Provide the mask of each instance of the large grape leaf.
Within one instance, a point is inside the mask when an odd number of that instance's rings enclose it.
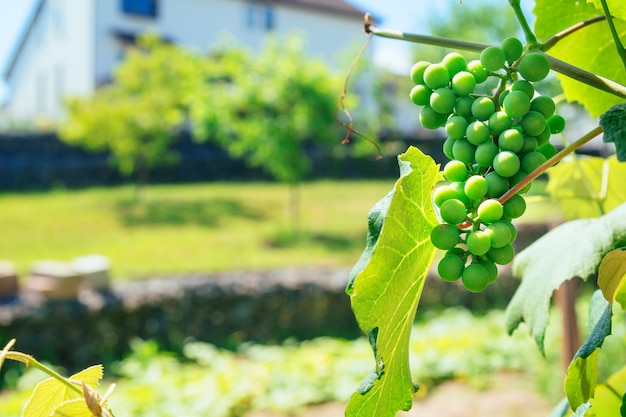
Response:
[[[611,376],[603,383],[597,385],[594,397],[591,401],[592,405],[586,416],[589,417],[622,417],[620,410],[623,404],[623,394],[626,389],[626,366]]]
[[[564,281],[577,277],[585,279],[596,271],[604,255],[614,249],[621,246],[626,239],[626,203],[600,218],[570,221],[555,228],[517,255],[513,265],[513,275],[523,279],[507,308],[506,321],[508,330],[511,334],[523,320],[527,323],[539,349],[543,353],[545,332],[549,319],[550,301],[552,294]]]
[[[613,17],[619,19],[626,21],[626,3],[622,0],[606,0],[607,5]],[[588,3],[592,3],[600,10],[602,10],[602,4],[601,0],[587,0]]]
[[[604,296],[607,301],[612,302],[614,299],[619,302],[623,308],[626,308],[626,277],[626,249],[622,248],[610,252],[604,257],[599,267],[598,280],[598,285]]]
[[[626,84],[626,72],[606,22],[600,22],[588,26],[562,39],[547,52],[555,57],[596,74],[606,77],[622,84]],[[573,25],[583,20],[603,14],[602,9],[597,9],[595,5],[576,0],[537,0],[534,12],[536,16],[535,27],[535,33],[540,40],[544,41],[556,33]],[[615,104],[621,103],[625,100],[559,74],[564,93],[568,101],[577,101],[583,105],[593,117],[597,117]],[[617,20],[615,23],[617,31],[623,43],[626,39],[626,22]]]
[[[401,175],[392,192],[380,201],[369,213],[367,246],[359,261],[352,270],[347,292],[350,296],[353,310],[360,327],[369,337],[375,355],[375,367],[351,398],[346,409],[346,417],[394,417],[399,410],[407,410],[411,407],[415,388],[410,376],[408,353],[409,338],[418,302],[426,276],[433,259],[435,250],[430,241],[430,231],[438,223],[431,200],[432,190],[437,179],[438,167],[431,158],[412,146],[399,159]]]
[[[584,218],[599,217],[603,212],[608,212],[616,208],[626,200],[626,164],[620,163],[614,155],[606,159],[598,157],[579,157],[561,162],[548,171],[549,180],[546,189],[552,198],[557,200],[566,219],[570,220]]]

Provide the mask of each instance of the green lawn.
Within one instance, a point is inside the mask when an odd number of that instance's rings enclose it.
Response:
[[[393,187],[393,181],[321,181],[304,184],[300,190],[301,206],[300,223],[303,237],[295,241],[289,238],[287,209],[289,193],[285,185],[270,183],[212,183],[188,185],[153,185],[145,189],[141,202],[133,203],[133,190],[131,186],[70,191],[0,195],[0,258],[14,262],[22,274],[26,273],[32,261],[46,259],[68,261],[77,256],[94,253],[106,255],[111,259],[113,279],[137,278],[158,274],[319,265],[353,265],[364,246],[367,211]]]

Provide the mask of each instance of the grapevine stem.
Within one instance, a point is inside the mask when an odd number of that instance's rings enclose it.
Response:
[[[366,26],[366,32],[381,37],[411,42],[415,43],[431,45],[449,48],[480,52],[484,49],[491,45],[454,39],[436,36],[416,34],[408,33],[392,30],[378,28],[373,25]]]
[[[588,133],[559,152],[530,173],[521,181],[515,185],[499,198],[499,200],[502,204],[515,195],[528,184],[531,182],[548,169],[560,161],[566,156],[578,149],[585,144],[602,133],[603,129],[602,126],[598,126]]]
[[[610,11],[606,2],[606,0],[601,0],[602,5],[603,9],[605,15],[617,49],[619,55],[623,62],[625,69],[626,67],[626,50],[623,45],[618,34],[613,21]]]
[[[531,45],[535,45],[538,43],[536,38],[521,8],[520,0],[508,0],[513,9],[516,16],[525,35],[527,43]]]
[[[558,33],[554,35],[543,43],[537,47],[544,52],[548,50],[561,40],[567,36],[572,34],[581,29],[592,24],[605,20],[607,16],[601,15],[595,17],[587,19],[569,27]]]

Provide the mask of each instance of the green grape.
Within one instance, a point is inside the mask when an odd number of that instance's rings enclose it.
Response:
[[[513,152],[509,151],[502,151],[496,155],[493,161],[493,167],[495,172],[504,177],[511,177],[519,171],[521,164],[519,157]]]
[[[480,97],[475,99],[473,104],[471,108],[472,114],[475,118],[479,120],[484,121],[488,120],[491,115],[495,113],[495,103],[490,98],[486,97]]]
[[[538,151],[542,153],[546,158],[546,160],[551,158],[558,153],[557,149],[550,143],[548,142],[544,144],[539,146]]]
[[[528,173],[520,169],[517,173],[510,178],[510,182],[511,186],[513,186],[517,184],[523,180],[527,177]],[[522,194],[528,192],[532,186],[532,182],[530,182],[519,191],[518,190],[518,194]]]
[[[505,265],[509,263],[514,259],[515,253],[514,249],[511,244],[509,244],[499,248],[492,248],[488,251],[487,255],[489,259],[490,259],[497,264],[501,265]]]
[[[457,190],[449,185],[442,185],[436,187],[433,193],[433,201],[437,207],[441,207],[444,202],[448,200],[458,198],[458,194]]]
[[[504,100],[506,97],[510,92],[510,90],[505,90],[501,92],[501,93],[498,97],[498,103],[500,107],[502,107],[504,102]]]
[[[439,113],[433,110],[428,104],[421,109],[419,116],[419,120],[424,128],[433,130],[443,126],[448,116]]]
[[[470,207],[470,202],[469,198],[465,195],[464,188],[464,182],[454,182],[447,184],[453,189],[454,189],[457,194],[456,199],[457,199],[463,202],[466,207]]]
[[[510,232],[511,238],[509,242],[509,244],[512,244],[515,240],[517,236],[517,231],[515,226],[509,221],[502,220],[498,223],[501,223],[508,227]]]
[[[551,132],[555,134],[562,133],[565,127],[565,121],[563,117],[557,114],[554,115],[547,119],[547,123],[550,128]]]
[[[454,225],[450,224],[441,224],[436,226],[432,229],[430,237],[433,244],[436,248],[444,250],[448,250],[454,248],[460,241],[460,236],[458,228]]]
[[[530,110],[540,112],[546,119],[553,115],[556,109],[556,106],[552,98],[545,96],[537,96],[531,101],[531,105]]]
[[[449,118],[446,122],[445,127],[446,134],[450,137],[455,139],[459,139],[465,136],[465,133],[468,126],[468,122],[465,118],[460,116],[454,115]]]
[[[464,203],[457,199],[451,199],[443,202],[440,208],[440,214],[442,219],[446,222],[452,224],[456,224],[464,222],[467,216],[467,209]]]
[[[489,234],[484,231],[478,230],[470,233],[467,238],[466,242],[468,250],[472,255],[476,256],[480,256],[484,255],[488,252],[491,247],[491,240]]]
[[[494,72],[499,70],[503,68],[506,60],[504,52],[499,47],[491,46],[486,48],[481,52],[480,57],[480,61],[484,68],[489,71]]]
[[[550,127],[546,123],[546,128],[540,134],[536,136],[538,146],[541,146],[549,141],[550,138],[552,133]]]
[[[444,67],[446,67],[448,71],[451,78],[456,74],[467,69],[466,59],[458,52],[451,52],[446,55],[443,59],[441,63]]]
[[[512,63],[521,57],[523,50],[523,45],[519,39],[512,37],[510,37],[505,39],[501,42],[500,46],[504,53],[507,62]]]
[[[478,217],[482,222],[487,224],[495,222],[501,219],[503,215],[503,205],[496,199],[487,199],[481,203],[478,207],[477,212]]]
[[[474,101],[474,99],[470,96],[462,96],[457,99],[455,107],[455,111],[456,115],[463,117],[469,121],[472,119],[471,107]]]
[[[486,142],[481,144],[476,148],[475,155],[475,160],[481,168],[491,167],[493,160],[499,151],[498,146],[491,141]]]
[[[455,159],[459,160],[465,163],[471,163],[474,159],[476,147],[472,144],[466,139],[458,139],[454,144],[452,148],[452,152]]]
[[[520,124],[525,134],[532,136],[536,136],[540,134],[545,130],[546,126],[546,119],[540,112],[530,111],[521,119]]]
[[[487,194],[488,188],[488,184],[486,179],[481,175],[473,175],[467,179],[464,185],[464,191],[466,196],[471,200],[479,200]]]
[[[503,111],[499,111],[494,113],[489,117],[488,124],[492,133],[498,135],[504,131],[512,127],[512,121],[510,117]]]
[[[469,123],[465,132],[468,142],[474,145],[479,145],[486,142],[490,139],[490,130],[488,126],[484,123],[480,121],[476,120],[476,121]]]
[[[472,263],[463,270],[461,279],[463,284],[468,291],[473,292],[481,292],[489,285],[490,273],[484,266],[479,263]]]
[[[425,84],[432,89],[435,90],[442,87],[447,87],[450,81],[450,77],[449,73],[447,69],[444,65],[440,64],[430,64],[425,70],[423,76]]]
[[[454,159],[453,150],[453,146],[457,139],[449,137],[444,141],[443,148],[444,155],[451,160]]]
[[[482,265],[487,270],[489,275],[488,278],[488,284],[492,283],[497,279],[498,271],[497,267],[495,263],[489,259],[479,260],[478,264]]]
[[[432,63],[425,61],[417,61],[412,67],[410,71],[410,77],[414,84],[424,84],[424,73],[426,69]]]
[[[530,109],[530,99],[527,94],[521,91],[512,91],[508,94],[507,94],[503,101],[503,106],[504,110],[511,118],[516,119],[522,118]]]
[[[518,69],[523,78],[531,82],[537,82],[546,78],[550,70],[550,64],[547,58],[542,53],[536,52],[531,52],[520,59]]]
[[[505,151],[510,151],[515,153],[519,152],[522,148],[524,143],[524,137],[522,133],[515,129],[507,129],[499,135],[498,140],[498,144],[500,148]]]
[[[426,86],[422,84],[417,84],[419,85],[414,86],[410,92],[410,98],[413,103],[417,105],[421,106],[429,104],[431,95],[432,94],[432,90]]]
[[[476,79],[470,72],[466,71],[461,71],[453,76],[451,83],[452,91],[460,96],[464,95],[468,95],[472,93],[476,86]]]
[[[501,220],[490,224],[486,226],[485,231],[488,235],[490,239],[491,247],[496,248],[500,248],[510,244],[511,240],[511,233],[510,228],[506,225],[504,221]]]
[[[508,179],[499,175],[498,173],[494,172],[490,172],[485,176],[488,186],[487,196],[494,198],[502,196],[510,187]]]
[[[456,160],[452,160],[447,163],[444,168],[443,172],[444,176],[447,180],[455,182],[464,181],[467,177],[468,172],[467,171],[467,166],[463,162]]]
[[[529,173],[533,171],[543,164],[546,160],[546,158],[541,152],[537,151],[532,151],[534,152],[530,152],[523,157],[521,161],[521,169],[524,171]]]
[[[468,70],[475,78],[477,84],[483,83],[488,79],[489,73],[487,69],[486,70],[479,60],[472,60],[467,64]]]
[[[455,254],[447,254],[438,262],[438,271],[439,275],[443,280],[451,282],[459,279],[460,278],[465,267],[465,261],[459,256]]]
[[[521,195],[517,194],[513,196],[503,204],[503,215],[508,218],[512,219],[521,217],[524,213],[526,209],[526,201]]]
[[[431,94],[429,103],[432,108],[437,112],[441,114],[449,115],[453,110],[456,103],[456,95],[448,88],[444,87],[437,89]]]
[[[533,85],[529,82],[525,80],[518,80],[514,82],[513,82],[511,86],[511,91],[521,91],[527,94],[527,95],[531,100],[533,98],[535,91]]]
[[[465,261],[467,258],[467,253],[463,248],[459,247],[455,247],[451,249],[446,251],[445,255],[456,255],[460,257],[461,259]]]
[[[518,150],[518,155],[524,155],[530,152],[536,151],[538,147],[538,143],[536,137],[525,135],[523,137],[523,145],[519,152]]]

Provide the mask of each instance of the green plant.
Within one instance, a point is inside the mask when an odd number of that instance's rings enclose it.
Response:
[[[373,207],[369,214],[367,247],[352,271],[347,289],[357,321],[369,339],[375,359],[374,368],[354,393],[346,409],[346,416],[394,416],[398,410],[409,410],[417,387],[411,379],[406,347],[419,298],[436,249],[447,251],[437,268],[444,281],[461,279],[468,291],[483,291],[497,276],[496,264],[508,264],[515,256],[512,245],[516,232],[511,220],[522,215],[526,205],[521,196],[541,173],[549,172],[555,199],[566,189],[568,168],[553,176],[548,169],[554,165],[570,166],[564,158],[603,132],[605,142],[615,142],[618,160],[626,161],[626,86],[626,51],[621,41],[626,35],[626,11],[619,1],[601,0],[588,2],[536,0],[534,32],[530,26],[517,0],[509,1],[527,41],[507,37],[499,46],[379,29],[366,15],[366,31],[372,35],[432,45],[480,52],[480,60],[467,63],[459,53],[449,53],[438,63],[418,61],[409,76],[416,85],[408,96],[420,107],[420,123],[427,129],[444,128],[449,137],[443,145],[444,152],[452,161],[443,168],[443,178],[432,158],[412,147],[399,157],[400,177],[392,191]],[[606,184],[611,180],[625,186],[623,178],[614,178],[621,167],[612,163],[604,171],[601,189],[597,193],[587,178],[584,189],[601,217],[569,221],[555,229],[516,256],[512,272],[523,280],[507,310],[507,330],[512,333],[522,321],[527,323],[541,353],[550,312],[549,305],[553,291],[575,276],[584,279],[597,273],[599,289],[590,300],[590,333],[566,372],[564,387],[566,399],[556,407],[553,415],[621,416],[626,408],[626,366],[604,381],[598,381],[598,353],[611,328],[614,301],[626,307],[625,267],[626,261],[626,206],[623,199],[609,198]],[[564,118],[555,114],[556,104],[548,97],[537,97],[533,83],[543,80],[552,69],[557,72],[566,98],[581,103],[592,117],[601,116],[599,126],[558,152],[550,142],[550,136],[564,131]],[[487,95],[472,92],[490,76],[499,82]]]

